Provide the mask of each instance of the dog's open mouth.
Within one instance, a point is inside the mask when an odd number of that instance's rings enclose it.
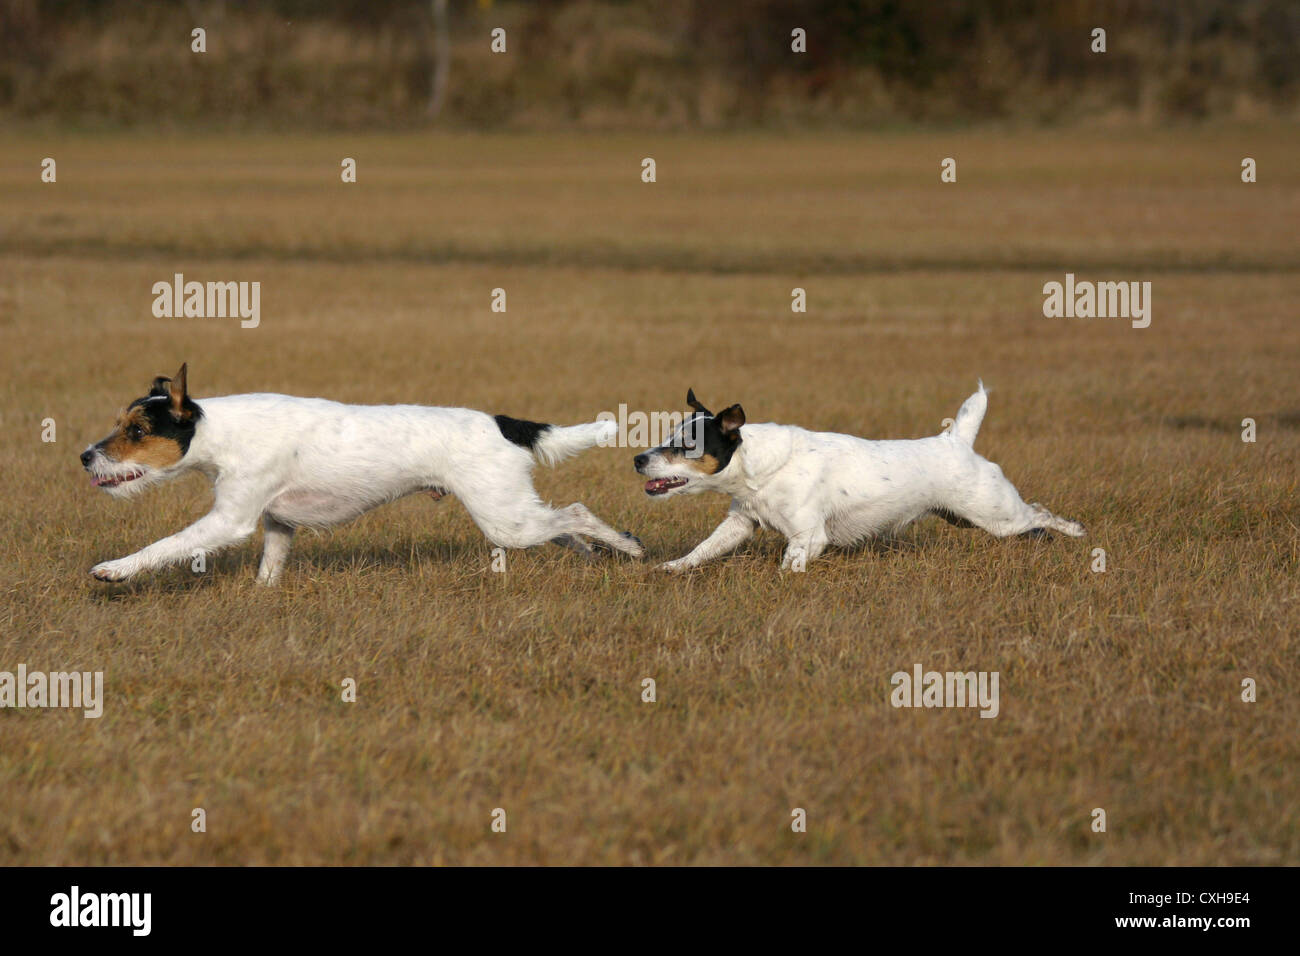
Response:
[[[144,473],[140,471],[134,471],[126,474],[111,476],[104,476],[92,475],[92,486],[97,487],[115,487],[142,477]]]
[[[683,486],[689,481],[685,478],[675,477],[669,477],[665,478],[655,478],[647,481],[644,487],[645,493],[652,496],[663,494],[670,490]]]

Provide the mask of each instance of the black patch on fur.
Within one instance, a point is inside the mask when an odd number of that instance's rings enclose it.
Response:
[[[196,430],[197,423],[203,416],[200,407],[187,396],[183,399],[182,407],[185,414],[179,422],[171,415],[170,398],[166,393],[162,395],[152,395],[133,401],[129,408],[141,407],[150,423],[150,434],[176,441],[181,450],[182,456],[186,454]]]
[[[677,449],[686,457],[696,457],[711,456],[719,463],[715,473],[721,473],[728,465],[736,449],[741,443],[742,439],[739,430],[728,434],[724,433],[717,417],[701,414],[696,414],[686,421],[671,443],[664,447]],[[703,450],[686,448],[687,441],[703,441]]]
[[[503,436],[508,440],[517,445],[530,450],[534,448],[542,435],[552,428],[551,424],[540,423],[512,418],[504,415],[495,415],[494,418]]]

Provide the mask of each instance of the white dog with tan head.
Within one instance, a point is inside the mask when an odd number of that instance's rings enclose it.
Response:
[[[585,554],[592,551],[588,540],[638,558],[644,550],[635,536],[609,528],[579,502],[556,510],[539,500],[530,475],[536,461],[552,464],[613,438],[617,425],[607,420],[562,427],[468,409],[414,405],[349,405],[323,399],[260,393],[193,399],[188,390],[185,364],[174,378],[156,378],[148,395],[135,400],[120,414],[112,433],[80,454],[93,485],[116,497],[130,497],[150,486],[190,472],[204,473],[214,484],[213,510],[190,526],[125,557],[97,564],[90,573],[102,581],[121,581],[236,544],[264,525],[265,543],[257,581],[274,585],[281,576],[296,528],[335,526],[403,496],[423,492],[439,498],[455,494],[492,544],[521,549],[552,540]]]

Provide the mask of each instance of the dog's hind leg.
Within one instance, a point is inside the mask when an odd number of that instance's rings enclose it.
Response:
[[[264,535],[264,548],[256,580],[261,584],[273,586],[278,583],[284,568],[291,545],[294,528],[275,519],[269,513],[263,515]]]
[[[460,491],[459,496],[471,517],[491,542],[499,546],[514,548],[526,548],[552,541],[572,546],[569,542],[576,538],[588,538],[614,549],[639,558],[643,553],[642,543],[632,535],[616,531],[598,519],[579,502],[560,509],[554,509],[541,502],[531,490],[527,497],[506,501],[498,495],[471,487]]]
[[[590,557],[594,554],[593,549],[589,543],[583,538],[574,534],[563,534],[552,539],[551,542],[569,549],[582,556]]]
[[[935,508],[930,511],[931,514],[940,518],[955,527],[968,529],[975,526],[969,521],[956,515],[952,512],[943,508]]]
[[[934,511],[948,513],[940,515],[946,518],[950,515],[966,521],[998,537],[1005,537],[1037,531],[1041,529],[1056,531],[1074,537],[1083,537],[1086,532],[1080,523],[1056,516],[1041,505],[1025,503],[1012,483],[1006,479],[998,465],[980,458],[975,471],[969,478],[964,477],[960,487]]]
[[[575,503],[554,513],[559,516],[563,516],[561,520],[571,526],[567,532],[571,535],[582,535],[592,538],[614,550],[620,551],[635,557],[641,557],[645,551],[639,539],[627,532],[618,532],[598,519],[582,503]]]
[[[1029,506],[1036,515],[1036,522],[1033,530],[1041,529],[1052,530],[1074,537],[1082,537],[1086,535],[1086,528],[1079,522],[1057,516],[1039,503],[1034,503]]]

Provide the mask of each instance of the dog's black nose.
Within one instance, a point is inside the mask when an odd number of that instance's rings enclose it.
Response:
[[[81,453],[80,458],[83,467],[88,467],[93,456],[93,452],[90,450],[86,450]]]
[[[640,471],[647,463],[650,457],[646,453],[635,455],[634,462],[637,471]]]

